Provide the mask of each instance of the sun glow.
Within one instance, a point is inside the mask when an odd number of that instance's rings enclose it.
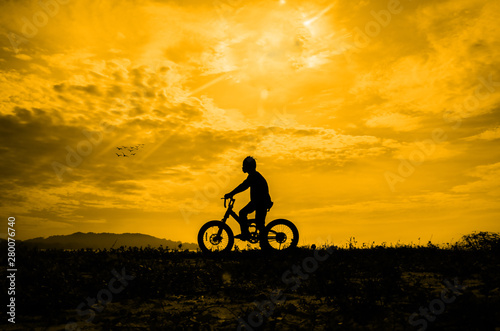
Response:
[[[232,30],[228,31],[227,39],[214,46],[216,57],[212,54],[207,54],[206,59],[209,63],[207,73],[224,72],[233,71],[233,79],[242,82],[246,81],[255,84],[262,82],[268,83],[281,77],[289,79],[298,70],[317,67],[328,62],[325,50],[331,41],[325,37],[335,35],[333,31],[324,28],[320,23],[321,19],[332,7],[331,5],[321,10],[320,7],[314,12],[318,13],[307,21],[303,21],[304,12],[288,8],[279,8],[264,15],[260,13],[256,15],[249,13],[254,18],[249,26],[237,26]]]

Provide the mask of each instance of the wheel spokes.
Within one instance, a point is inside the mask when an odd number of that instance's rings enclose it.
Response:
[[[220,228],[217,226],[212,226],[206,230],[203,243],[208,250],[213,251],[224,250],[228,246],[229,242],[229,235],[225,229],[222,229],[220,235],[218,234]]]
[[[274,249],[281,250],[285,249],[291,245],[294,238],[294,234],[292,230],[288,225],[284,224],[277,224],[271,228],[268,233],[267,240],[269,245]]]

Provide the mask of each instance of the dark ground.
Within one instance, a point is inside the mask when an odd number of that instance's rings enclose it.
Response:
[[[62,330],[66,329],[99,330],[174,329],[197,330],[235,330],[243,320],[255,330],[424,330],[424,323],[427,330],[500,330],[500,265],[498,245],[485,247],[457,247],[439,248],[431,244],[425,247],[375,247],[364,249],[329,247],[329,251],[302,248],[284,255],[265,255],[260,251],[232,252],[224,256],[206,257],[197,252],[171,251],[160,249],[121,248],[102,251],[81,250],[71,251],[52,250],[42,251],[17,246],[16,313],[16,324],[9,323],[3,311],[0,328],[10,330]],[[97,297],[109,303],[101,305],[85,301]],[[7,284],[3,276],[3,292],[7,292]],[[112,280],[122,273],[121,282]],[[2,257],[2,266],[6,265],[6,257]],[[260,313],[255,302],[261,305]],[[413,313],[412,323],[408,320]]]

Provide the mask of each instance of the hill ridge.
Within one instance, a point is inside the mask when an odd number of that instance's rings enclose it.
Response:
[[[138,233],[123,233],[119,234],[115,233],[105,232],[98,233],[94,232],[77,232],[67,235],[53,235],[46,237],[39,237],[22,241],[27,245],[34,246],[47,249],[51,248],[70,249],[78,249],[83,248],[100,249],[125,246],[130,247],[157,247],[161,246],[176,249],[181,245],[182,249],[187,249],[194,250],[198,248],[198,245],[194,243],[189,243],[156,237],[151,235]]]

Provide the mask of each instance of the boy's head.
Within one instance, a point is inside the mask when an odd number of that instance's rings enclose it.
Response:
[[[251,156],[247,156],[243,161],[242,171],[245,173],[249,173],[255,171],[256,169],[256,163],[255,159]]]

